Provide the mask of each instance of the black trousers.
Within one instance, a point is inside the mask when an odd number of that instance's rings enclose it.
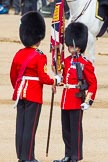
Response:
[[[37,103],[24,100],[19,100],[17,107],[16,125],[16,150],[18,159],[23,160],[34,160],[35,158],[34,152],[35,142],[35,136],[38,125],[41,110],[41,106],[43,105]]]
[[[82,144],[83,140],[82,123],[82,115],[83,111],[81,110],[61,110],[61,115],[62,129],[62,133],[63,139],[65,146],[65,156],[70,157],[71,157],[72,160],[81,160],[82,158]]]

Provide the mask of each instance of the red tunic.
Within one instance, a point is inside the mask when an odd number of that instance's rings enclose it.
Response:
[[[88,85],[88,92],[86,93],[90,92],[92,93],[91,100],[94,100],[97,88],[97,80],[94,72],[94,68],[91,62],[86,59],[83,55],[80,54],[78,57],[78,61],[76,57],[68,56],[64,61],[63,79],[64,84],[69,84],[74,85],[78,84],[78,80],[76,68],[76,63],[77,61],[81,63],[82,70],[83,74],[83,78],[87,81]],[[80,91],[79,90],[78,88],[64,88],[63,91],[61,103],[61,108],[64,109],[68,110],[75,109],[81,109],[81,106],[80,106],[82,102],[81,98],[77,97],[76,98],[76,93]]]
[[[34,51],[36,52],[36,56],[33,57],[27,65],[26,69],[24,73],[24,76],[37,77],[39,77],[39,80],[26,80],[22,90],[22,92],[20,96],[21,99],[25,99],[29,101],[40,103],[43,103],[43,84],[53,85],[54,84],[54,80],[47,74],[47,58],[45,54],[44,54],[39,50],[37,50],[33,48],[25,48],[20,50],[19,50],[14,57],[13,60],[11,67],[10,73],[10,77],[12,85],[14,89],[13,101],[14,100],[16,100],[16,98],[18,90],[20,83],[19,81],[17,85],[16,86],[16,81],[20,70],[22,65],[26,59],[30,56],[30,54]]]

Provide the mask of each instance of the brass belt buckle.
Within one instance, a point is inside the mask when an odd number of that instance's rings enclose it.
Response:
[[[68,90],[69,88],[69,84],[67,84],[65,85]]]

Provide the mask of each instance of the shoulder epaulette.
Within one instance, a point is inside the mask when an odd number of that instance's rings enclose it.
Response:
[[[88,60],[82,53],[82,57],[85,61],[89,61]]]
[[[40,54],[44,54],[40,49],[36,49],[36,51],[40,53]]]

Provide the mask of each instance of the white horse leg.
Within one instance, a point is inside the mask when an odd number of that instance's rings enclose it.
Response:
[[[86,52],[87,54],[87,58],[93,63],[95,62],[95,46],[96,38],[92,33],[88,32],[88,42]]]

